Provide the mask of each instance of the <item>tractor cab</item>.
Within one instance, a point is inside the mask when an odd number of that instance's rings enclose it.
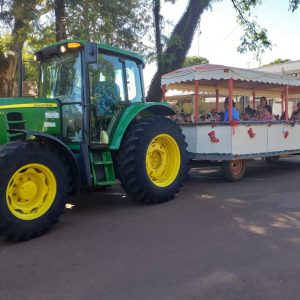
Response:
[[[110,139],[107,131],[113,116],[125,106],[132,103],[144,102],[144,98],[142,82],[142,75],[143,61],[140,57],[133,53],[104,45],[91,43],[87,43],[82,41],[63,41],[41,50],[35,54],[34,58],[40,61],[41,67],[39,86],[39,98],[54,98],[58,100],[61,107],[62,117],[62,138],[69,143],[79,143],[83,141],[93,144],[108,144]]]

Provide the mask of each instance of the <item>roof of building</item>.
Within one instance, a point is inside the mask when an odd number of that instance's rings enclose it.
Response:
[[[267,72],[275,73],[288,74],[300,74],[300,60],[296,60],[298,61],[292,61],[284,63],[271,65],[267,66],[263,66],[255,69],[253,70],[259,70]]]

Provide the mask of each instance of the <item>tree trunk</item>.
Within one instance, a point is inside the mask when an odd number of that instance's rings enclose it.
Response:
[[[21,52],[25,41],[27,36],[27,31],[28,21],[24,17],[24,11],[25,7],[29,9],[33,9],[31,2],[26,4],[24,1],[13,0],[12,8],[14,19],[14,26],[12,30],[11,36],[11,40],[10,51],[0,52],[0,97],[7,97],[12,96],[13,90],[13,86],[16,72],[17,64],[17,52],[20,51]]]
[[[162,50],[161,31],[161,23],[162,17],[160,13],[161,4],[160,0],[153,0],[153,14],[154,18],[155,36],[156,51],[157,61],[157,67],[159,70],[161,66],[162,56]]]
[[[203,12],[209,5],[212,0],[190,0],[186,10],[180,20],[176,25],[172,33],[170,40],[175,39],[178,37],[180,38],[182,43],[178,44],[170,43],[170,44],[163,53],[162,60],[157,62],[161,65],[159,66],[152,80],[148,93],[147,97],[147,101],[161,101],[162,97],[161,84],[161,75],[165,73],[169,72],[182,67],[185,58],[190,48],[198,21],[201,16]]]
[[[10,51],[8,51],[6,56],[4,56],[4,53],[0,53],[0,97],[8,97],[12,95],[13,89],[13,79],[15,75],[16,71],[17,63],[17,58],[14,52]]]
[[[55,22],[56,32],[56,40],[57,42],[62,40],[67,39],[66,29],[66,25],[65,6],[65,0],[54,0]]]

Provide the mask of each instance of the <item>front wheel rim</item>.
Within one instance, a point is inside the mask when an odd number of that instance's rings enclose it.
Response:
[[[156,186],[161,187],[166,187],[172,184],[177,177],[180,168],[181,158],[180,151],[177,143],[175,139],[171,136],[167,134],[160,134],[153,139],[150,143],[147,149],[146,156],[146,168],[147,174],[150,179]]]
[[[11,177],[6,190],[6,199],[8,208],[11,213],[18,218],[24,220],[33,220],[38,218],[47,212],[55,200],[57,189],[57,185],[55,176],[51,170],[44,165],[35,163],[25,165],[16,171]]]

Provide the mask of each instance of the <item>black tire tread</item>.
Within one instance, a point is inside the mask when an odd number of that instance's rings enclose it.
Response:
[[[169,119],[161,116],[150,116],[134,122],[131,125],[127,130],[123,138],[121,146],[115,158],[115,164],[120,181],[122,186],[130,197],[143,204],[154,204],[168,201],[174,198],[182,185],[188,170],[188,157],[186,148],[187,144],[179,126]],[[173,186],[165,189],[156,187],[149,179],[145,179],[144,174],[142,170],[143,166],[138,165],[137,158],[140,154],[141,148],[144,144],[145,139],[144,137],[146,132],[151,132],[153,128],[161,128],[161,133],[163,133],[165,128],[168,128],[169,132],[177,142],[181,152],[181,168]]]
[[[53,224],[58,222],[60,215],[64,213],[65,209],[65,204],[71,191],[72,185],[72,180],[69,167],[66,160],[57,149],[43,142],[29,141],[14,141],[8,143],[0,148],[0,169],[5,171],[4,177],[10,175],[10,170],[9,166],[17,166],[19,161],[22,162],[22,158],[32,160],[32,153],[37,156],[37,162],[39,159],[46,160],[48,155],[52,158],[48,161],[54,162],[59,165],[58,169],[65,174],[60,175],[63,180],[57,181],[57,195],[56,195],[54,208],[51,207],[45,214],[36,220],[28,221],[24,221],[0,211],[0,235],[9,240],[14,241],[23,241],[40,236],[50,230]],[[5,179],[2,176],[0,186],[0,201],[6,201],[4,196],[6,189]],[[12,171],[13,173],[16,168]]]

